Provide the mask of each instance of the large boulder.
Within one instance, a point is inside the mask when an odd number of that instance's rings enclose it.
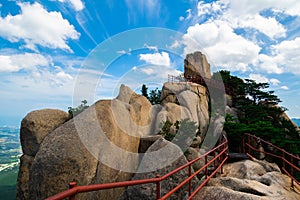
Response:
[[[172,171],[188,162],[180,148],[176,145],[162,138],[160,138],[154,143],[150,147],[146,152],[143,157],[136,174],[133,178],[133,180],[136,180],[154,178],[158,175],[162,176]],[[156,199],[156,184],[145,184],[141,185],[132,186],[128,187],[126,191],[119,200],[152,200]],[[186,168],[178,172],[167,179],[161,182],[161,194],[164,194],[168,192],[188,177],[188,168]],[[187,184],[168,199],[184,199],[188,193]],[[193,181],[193,186],[197,181],[196,177]]]
[[[30,156],[35,156],[39,148],[39,146],[43,140],[49,133],[69,119],[69,115],[65,112],[60,110],[54,109],[45,109],[33,111],[28,114],[24,118],[21,123],[20,133],[20,137],[23,153]]]
[[[232,163],[228,164],[223,167],[224,171],[223,175],[219,177],[211,179],[206,187],[203,188],[197,195],[195,199],[224,200],[227,199],[238,199],[261,200],[295,200],[299,199],[300,195],[291,189],[291,180],[288,176],[281,174],[280,170],[276,164],[272,164],[265,161],[252,160],[245,160],[240,162]]]
[[[207,60],[205,55],[198,51],[195,52],[190,54],[187,54],[187,55],[184,61],[184,77],[187,78],[195,76],[201,76],[207,78],[211,78],[210,65]]]

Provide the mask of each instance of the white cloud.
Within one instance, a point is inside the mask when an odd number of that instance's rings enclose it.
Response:
[[[284,72],[289,72],[295,74],[300,74],[300,37],[299,37],[292,40],[287,40],[280,43],[276,45],[271,46],[271,48],[272,54],[270,55],[260,54],[258,58],[259,62],[260,69],[263,70],[267,71],[269,73],[275,73],[280,74]]]
[[[40,54],[30,53],[24,53],[24,54],[4,55],[0,55],[0,72],[17,72],[23,69],[26,70],[32,70],[37,68],[38,67],[43,66],[47,66],[51,63],[49,59],[44,56]]]
[[[190,9],[186,10],[186,17],[180,16],[179,19],[181,21],[188,20],[192,18],[193,17],[192,12],[192,11],[193,10]]]
[[[179,19],[179,21],[183,21],[185,18],[182,16],[180,16]]]
[[[255,0],[245,0],[241,2],[240,0],[221,0],[216,2],[208,3],[203,2],[205,1],[200,1],[197,6],[198,12],[198,17],[203,19],[203,15],[204,16],[208,15],[215,19],[221,20],[229,25],[233,28],[251,28],[255,29],[273,39],[286,36],[286,28],[275,19],[275,17],[266,17],[261,15],[261,12],[267,10],[273,10],[279,13],[284,13],[289,15],[300,16],[299,9],[300,11],[300,2],[296,0],[284,1],[275,1],[269,0],[265,1]]]
[[[270,38],[275,39],[273,38],[285,37],[286,35],[286,30],[283,25],[279,23],[276,19],[272,17],[266,18],[258,14],[257,14],[253,16],[248,16],[243,19],[239,18],[235,19],[237,20],[237,24],[236,27],[243,28],[252,28],[256,29],[262,33],[266,35]]]
[[[134,23],[138,20],[139,16],[141,13],[147,17],[148,19],[155,18],[159,18],[160,16],[161,9],[161,5],[159,0],[144,0],[140,1],[132,0],[125,0],[126,6],[128,7],[129,11],[128,18],[129,22],[133,21]]]
[[[126,54],[126,51],[124,50],[120,50],[118,51],[117,52],[117,53],[122,55]]]
[[[128,50],[129,51],[123,50],[118,50],[117,53],[123,55],[128,54],[126,55],[131,55],[131,51],[132,51],[130,47]]]
[[[249,79],[254,80],[259,83],[265,83],[269,82],[269,79],[264,76],[263,76],[259,74],[255,74],[251,73],[250,75],[249,73]]]
[[[82,1],[80,0],[58,0],[61,2],[67,2],[71,4],[76,11],[80,11],[84,9],[84,5]]]
[[[42,46],[55,49],[62,49],[72,51],[67,44],[67,39],[78,39],[80,35],[75,29],[67,20],[62,17],[61,13],[53,11],[49,12],[43,8],[42,4],[36,3],[32,4],[26,3],[18,3],[21,9],[21,13],[13,16],[8,14],[5,18],[0,18],[0,36],[12,42],[25,42],[25,47],[31,49],[36,50],[36,45]]]
[[[186,54],[198,50],[202,50],[207,55],[209,59],[212,64],[218,66],[222,66],[229,70],[236,71],[236,70],[245,71],[249,70],[249,65],[254,64],[261,48],[257,45],[241,36],[236,34],[232,28],[226,24],[220,21],[216,21],[212,22],[208,22],[204,24],[197,24],[188,28],[187,33],[183,37],[183,42],[185,45],[184,54]]]
[[[278,79],[276,79],[272,78],[272,80],[271,78],[269,82],[274,86],[278,86],[280,82]]]
[[[144,47],[150,50],[156,51],[157,52],[158,51],[158,47],[157,46],[153,46],[146,44],[144,44]]]
[[[278,86],[280,84],[278,83],[282,83],[277,79],[273,78],[269,79],[266,77],[260,74],[258,74],[250,73],[249,75],[249,79],[254,80],[259,83],[269,83],[274,86]]]
[[[159,53],[157,52],[158,53],[148,54],[140,54],[139,59],[146,62],[147,63],[155,65],[164,66],[165,66],[169,67],[171,64],[170,58],[168,53],[166,52]]]
[[[154,72],[154,69],[150,68],[142,68],[141,71],[148,75],[150,75],[154,74],[155,70]]]
[[[64,71],[60,71],[56,73],[56,76],[61,79],[64,80],[73,80],[73,77],[69,74]]]
[[[198,15],[199,16],[210,14],[211,15],[215,15],[219,12],[222,12],[227,7],[227,3],[224,4],[222,1],[218,1],[210,3],[206,3],[203,1],[199,1],[197,5]]]
[[[171,49],[176,49],[178,48],[183,44],[177,40],[175,40],[170,46],[166,46]]]
[[[285,90],[289,90],[289,87],[285,86],[282,86],[281,89]]]

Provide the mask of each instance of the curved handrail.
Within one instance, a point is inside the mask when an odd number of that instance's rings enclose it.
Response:
[[[253,151],[261,153],[263,153],[266,155],[280,159],[282,162],[282,171],[289,176],[292,180],[292,187],[294,186],[294,182],[300,185],[300,180],[296,180],[298,179],[294,176],[294,172],[296,169],[300,174],[300,169],[299,162],[300,164],[300,158],[271,143],[251,134],[247,133],[245,133],[246,139],[247,137],[247,142],[245,143],[243,139],[243,143],[244,148],[246,146],[245,150],[248,156],[252,158],[253,159],[254,158]],[[263,143],[275,149],[279,152],[279,156],[278,154],[268,152],[264,150],[263,151],[258,149],[258,143]],[[254,142],[254,145],[250,144]],[[297,163],[299,164],[295,164],[296,163]],[[287,169],[289,168],[290,170]]]
[[[228,158],[228,142],[227,138],[223,135],[223,141],[221,144],[197,158],[192,160],[185,164],[162,176],[158,176],[154,178],[147,179],[126,181],[120,182],[100,184],[89,185],[85,186],[76,186],[75,182],[70,182],[70,189],[62,192],[54,196],[47,198],[47,200],[59,200],[64,199],[68,197],[75,200],[75,195],[79,193],[83,193],[88,192],[114,188],[131,186],[136,185],[147,184],[151,183],[156,184],[156,199],[166,199],[176,192],[179,189],[188,183],[189,193],[189,199],[196,195],[199,190],[208,182],[210,178],[216,174],[219,170],[223,171],[222,167]],[[161,181],[165,180],[171,176],[188,167],[189,169],[189,176],[170,191],[165,194],[161,197],[160,190],[161,185],[160,184]],[[192,179],[202,171],[205,170],[205,175],[206,179],[192,192]],[[205,165],[198,170],[192,174],[192,164],[193,164],[201,159],[205,159]],[[209,176],[208,171],[208,167],[214,163],[214,170]],[[213,154],[214,158],[208,162],[207,161],[210,154]],[[216,161],[220,164],[216,165]]]

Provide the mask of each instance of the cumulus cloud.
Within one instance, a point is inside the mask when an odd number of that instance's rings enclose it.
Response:
[[[197,5],[198,15],[199,16],[207,15],[207,14],[215,16],[217,14],[224,11],[227,7],[227,2],[218,1],[210,3],[206,3],[203,1],[199,1]]]
[[[73,8],[77,11],[80,11],[84,9],[84,5],[82,1],[80,0],[58,0],[61,2],[67,2],[71,4]]]
[[[0,72],[17,72],[21,70],[32,70],[37,68],[38,67],[43,67],[47,66],[51,63],[49,59],[44,56],[40,54],[32,53],[24,53],[24,54],[4,55],[0,55],[0,62],[1,66],[0,68]]]
[[[273,79],[269,79],[271,80],[269,81],[272,85],[277,86],[279,85],[280,81],[277,79],[271,78]]]
[[[0,17],[0,36],[12,42],[25,42],[25,47],[33,50],[37,50],[37,45],[50,48],[57,49],[62,49],[72,52],[71,48],[68,46],[67,41],[69,39],[78,39],[80,35],[71,24],[67,20],[63,18],[60,12],[56,12],[54,11],[48,12],[41,4],[37,3],[32,4],[28,3],[18,3],[21,9],[21,13],[13,16],[10,14],[3,18]]]
[[[157,52],[158,53],[148,54],[140,54],[139,59],[142,61],[144,61],[149,64],[157,65],[161,66],[165,66],[169,67],[171,64],[170,58],[168,53],[166,52],[159,53]]]
[[[265,83],[269,82],[269,79],[266,77],[260,74],[255,74],[251,73],[250,75],[249,73],[249,79],[254,80],[259,83]]]
[[[213,65],[226,67],[226,69],[234,71],[238,70],[243,71],[247,71],[250,64],[254,64],[261,48],[257,45],[241,36],[236,34],[232,28],[226,24],[219,21],[215,21],[202,24],[197,24],[188,28],[187,33],[183,37],[183,44],[185,44],[184,54],[186,54],[198,50],[202,50],[209,58]]]
[[[294,38],[296,39],[282,41],[281,43],[274,45],[271,46],[271,55],[260,54],[258,58],[260,69],[264,70],[269,73],[275,73],[279,74],[284,72],[288,72],[296,74],[300,74],[300,37]]]
[[[289,90],[289,87],[287,86],[282,86],[281,89],[285,90]]]
[[[288,28],[281,24],[278,17],[283,14],[293,16],[300,16],[300,13],[295,11],[300,9],[300,1],[295,0],[287,1],[271,1],[249,0],[242,1],[238,0],[221,0],[208,3],[204,1],[199,1],[197,5],[198,17],[198,23],[194,24],[188,28],[186,34],[184,35],[182,44],[185,44],[184,54],[199,50],[205,53],[213,66],[220,66],[232,71],[243,71],[243,72],[256,70],[264,72],[280,74],[286,72],[290,72],[296,74],[300,74],[300,37],[290,37],[292,40],[284,40],[288,35]],[[250,35],[245,34],[244,30],[252,30],[255,34]],[[275,45],[271,46],[267,46],[270,41]],[[259,37],[263,34],[268,37]],[[265,12],[269,11],[270,15]]]
[[[266,77],[260,74],[258,74],[250,73],[249,75],[249,79],[254,80],[259,83],[269,83],[273,86],[278,86],[281,82],[277,79],[273,78],[269,79]]]

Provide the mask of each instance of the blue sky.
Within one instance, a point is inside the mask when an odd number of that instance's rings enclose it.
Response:
[[[30,111],[45,108],[55,108],[66,110],[69,106],[78,105],[80,100],[87,99],[90,104],[99,99],[115,97],[120,84],[124,83],[137,91],[144,82],[151,87],[161,87],[168,74],[180,74],[183,69],[183,59],[186,54],[198,50],[202,51],[207,57],[213,71],[225,69],[242,78],[250,78],[260,82],[270,82],[270,87],[283,101],[282,105],[288,108],[288,116],[300,118],[300,0],[279,1],[275,0],[224,0],[214,1],[178,0],[174,1],[164,0],[121,0],[117,1],[105,0],[100,1],[88,0],[53,0],[25,1],[1,0],[0,9],[0,124],[19,124],[20,120]]]

